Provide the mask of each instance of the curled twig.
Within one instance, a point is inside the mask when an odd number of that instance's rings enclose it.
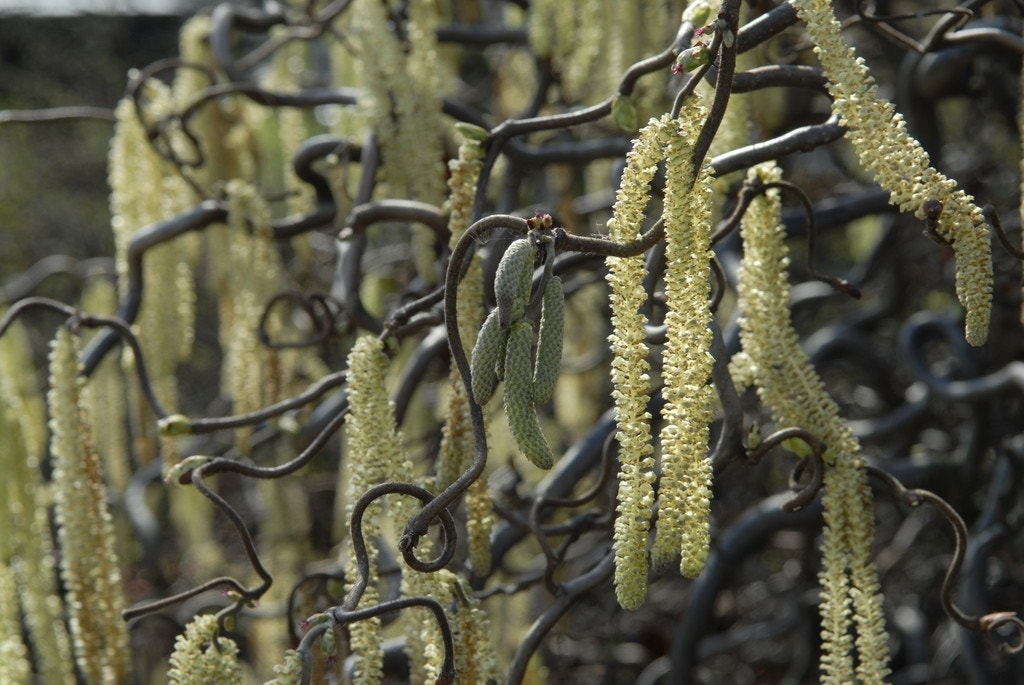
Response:
[[[449,685],[454,682],[455,676],[454,644],[451,630],[444,609],[438,601],[429,597],[407,597],[388,601],[367,608],[355,610],[345,610],[340,607],[333,608],[327,612],[337,623],[343,625],[376,617],[386,613],[412,607],[424,607],[431,611],[435,618],[442,636],[442,645],[444,653],[440,672],[435,680],[435,685]]]
[[[795,492],[794,497],[783,504],[783,509],[790,512],[798,511],[814,500],[823,485],[824,466],[822,457],[827,447],[825,443],[816,436],[801,428],[791,427],[776,431],[765,438],[753,448],[748,449],[747,460],[751,463],[758,463],[763,456],[776,447],[790,440],[801,440],[811,449],[796,465],[790,477],[790,486]],[[810,471],[810,481],[806,486],[800,487],[799,480],[808,467]]]
[[[953,556],[947,569],[940,592],[940,599],[946,614],[967,630],[974,632],[995,635],[994,631],[1005,626],[1011,626],[1017,635],[1014,642],[1003,642],[1001,648],[1008,652],[1017,652],[1024,648],[1024,623],[1015,612],[992,612],[979,617],[972,616],[962,611],[953,601],[953,589],[963,564],[967,548],[968,530],[963,520],[953,507],[933,492],[922,489],[908,489],[894,476],[880,469],[867,465],[867,473],[883,483],[898,500],[911,507],[916,507],[923,503],[929,503],[946,519],[954,533],[954,545]]]
[[[587,572],[562,585],[561,592],[555,600],[533,624],[518,649],[510,667],[507,683],[513,685],[521,683],[525,675],[526,666],[530,658],[538,648],[545,635],[571,606],[587,592],[604,582],[611,576],[614,569],[614,554],[609,552]]]
[[[322,293],[305,294],[294,290],[287,290],[274,295],[265,306],[258,325],[257,334],[261,344],[270,349],[290,349],[316,346],[325,343],[334,331],[337,315],[329,296]],[[312,325],[313,332],[308,338],[297,340],[272,340],[267,328],[268,320],[275,305],[280,302],[287,302],[297,305],[301,311],[307,315]]]
[[[986,205],[983,209],[983,213],[987,221],[993,228],[1000,243],[1006,251],[1019,260],[1024,260],[1024,251],[1014,245],[1009,241],[995,207],[991,205]]]
[[[776,181],[762,185],[764,190],[775,188],[786,191],[796,196],[803,207],[806,215],[807,225],[807,265],[809,274],[813,278],[829,285],[840,292],[856,299],[862,297],[859,289],[848,281],[819,272],[816,267],[816,252],[817,230],[813,205],[804,191],[794,184],[786,181]]]
[[[370,575],[368,554],[362,528],[362,518],[367,507],[375,500],[389,494],[400,494],[415,497],[427,505],[436,500],[431,492],[415,484],[390,482],[372,486],[359,498],[354,506],[350,525],[354,555],[356,561],[358,576],[341,607],[350,608],[355,607],[365,590]],[[407,564],[415,570],[422,572],[433,572],[443,568],[454,558],[457,535],[453,518],[445,508],[438,513],[442,530],[441,549],[436,558],[425,563],[414,556],[414,550],[417,540],[409,537],[407,532],[399,542],[399,548]]]
[[[0,323],[0,337],[21,314],[30,309],[44,309],[57,312],[69,318],[71,325],[108,329],[113,339],[121,338],[130,348],[135,358],[136,374],[143,393],[152,410],[159,420],[165,418],[169,415],[156,396],[146,369],[145,359],[139,341],[126,322],[117,317],[87,314],[76,308],[48,298],[32,297],[17,301],[6,313]],[[89,376],[89,368],[86,367],[82,374]]]

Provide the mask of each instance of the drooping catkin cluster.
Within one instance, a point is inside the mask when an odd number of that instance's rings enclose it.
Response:
[[[402,456],[402,440],[394,420],[394,412],[384,387],[388,362],[381,340],[365,335],[358,340],[349,356],[349,400],[351,409],[346,419],[346,446],[343,458],[347,480],[344,487],[346,520],[350,520],[355,502],[372,485],[386,481],[409,482],[414,481],[413,464]],[[402,567],[402,593],[411,597],[432,597],[444,606],[450,622],[462,629],[462,641],[458,643],[456,657],[465,660],[465,673],[489,673],[495,678],[494,658],[487,633],[486,616],[475,599],[470,599],[470,608],[454,608],[456,578],[448,571],[425,573]],[[378,602],[376,537],[393,541],[409,519],[419,511],[420,502],[413,498],[395,495],[372,503],[364,513],[362,530],[368,545],[370,577],[359,607],[370,606]],[[432,685],[439,673],[444,656],[440,632],[433,614],[424,609],[412,608],[402,612],[411,681],[417,685]],[[382,666],[379,618],[349,625],[352,652],[361,656],[356,672],[357,682],[380,682]],[[419,554],[428,554],[429,543],[424,539],[416,549]],[[347,570],[348,577],[356,578],[357,569],[350,559]],[[464,678],[458,682],[486,682]]]
[[[762,402],[771,409],[780,427],[799,427],[824,441],[827,446],[825,455],[824,533],[820,579],[822,584],[822,682],[837,685],[841,683],[882,683],[889,672],[886,634],[879,581],[871,556],[874,526],[872,500],[859,445],[799,343],[789,315],[790,290],[787,278],[788,257],[777,189],[768,191],[753,201],[744,218],[741,230],[744,246],[739,285],[739,303],[745,373],[755,383]],[[750,178],[763,182],[777,181],[781,172],[771,164],[751,169]]]
[[[661,476],[658,488],[659,524],[652,557],[657,567],[664,567],[681,553],[681,571],[689,577],[699,574],[708,554],[711,466],[706,453],[714,396],[711,380],[709,285],[711,173],[706,165],[693,169],[693,148],[705,111],[696,99],[685,101],[678,118],[652,119],[640,132],[628,156],[609,227],[609,237],[622,243],[639,237],[653,175],[662,159],[666,163],[665,201],[667,332],[663,377],[666,406],[663,414]],[[649,397],[649,383],[644,308],[647,295],[642,283],[646,274],[642,257],[608,258],[613,332],[609,337],[613,353],[612,374],[620,450],[618,513],[615,524],[616,590],[620,605],[628,609],[640,607],[646,595],[647,543],[654,499]]]
[[[491,399],[499,380],[504,380],[504,405],[506,418],[512,435],[521,453],[539,468],[548,469],[553,466],[554,457],[541,429],[536,413],[536,405],[550,400],[558,376],[561,357],[564,309],[564,295],[560,279],[554,275],[547,279],[542,297],[536,359],[532,359],[533,323],[525,314],[532,290],[532,278],[537,250],[532,238],[520,238],[511,244],[501,259],[495,277],[495,294],[497,305],[484,322],[473,350],[471,362],[473,396],[483,406]]]
[[[66,588],[72,640],[77,664],[87,683],[124,683],[127,679],[130,655],[126,625],[119,613],[123,603],[118,555],[99,457],[96,453],[83,402],[83,379],[79,378],[78,339],[65,327],[60,327],[52,344],[50,356],[50,387],[47,397],[50,412],[51,448],[54,464],[53,485],[56,517],[61,554],[61,577]]]
[[[218,635],[219,626],[216,617],[211,614],[202,614],[194,617],[187,625],[184,633],[178,636],[175,641],[175,646],[169,662],[168,680],[171,685],[240,685],[242,681],[242,670],[238,660],[238,648],[233,639]]]
[[[834,110],[847,130],[846,137],[854,147],[862,164],[890,194],[890,203],[924,220],[929,207],[938,208],[939,215],[934,231],[937,236],[952,245],[957,257],[956,292],[966,312],[965,333],[970,345],[982,345],[987,340],[992,296],[993,272],[990,241],[982,213],[970,197],[952,181],[932,167],[927,152],[906,130],[906,122],[890,103],[879,98],[877,86],[864,62],[843,39],[840,25],[828,0],[792,0],[815,45],[815,51],[826,73]]]
[[[665,292],[669,310],[665,317],[667,340],[663,358],[664,407],[662,417],[658,523],[652,558],[655,567],[666,567],[676,555],[681,553],[680,569],[684,576],[695,577],[703,569],[710,546],[709,528],[712,468],[706,451],[716,395],[709,381],[712,369],[709,264],[712,254],[710,247],[710,207],[712,180],[709,166],[694,170],[691,158],[704,113],[703,108],[693,99],[686,102],[677,119],[664,122],[662,133],[666,155],[666,179],[664,213],[666,244]]]

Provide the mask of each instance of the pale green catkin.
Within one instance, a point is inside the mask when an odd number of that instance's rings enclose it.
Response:
[[[553,455],[543,435],[534,409],[530,354],[533,334],[531,323],[524,320],[515,322],[510,330],[506,353],[505,370],[505,406],[506,418],[512,435],[521,452],[538,468],[549,469],[553,466]]]
[[[0,682],[20,685],[29,683],[30,667],[27,648],[22,640],[18,589],[14,571],[7,564],[5,560],[0,559]]]
[[[228,637],[218,635],[218,624],[216,616],[212,614],[203,614],[193,618],[186,627],[185,632],[176,638],[174,651],[169,660],[168,682],[172,685],[205,685],[213,683],[220,685],[241,685],[243,677],[242,670],[238,660],[238,648],[236,643]]]
[[[472,353],[471,366],[471,381],[474,398],[483,407],[492,397],[498,382],[498,368],[504,359],[509,333],[508,329],[500,327],[499,310],[495,309],[489,314],[480,331]]]
[[[495,295],[502,329],[507,328],[524,316],[530,293],[530,282],[532,277],[535,248],[528,239],[523,238],[515,241],[509,246],[502,258],[497,269],[495,279]]]
[[[564,317],[564,293],[561,280],[557,277],[550,277],[543,296],[533,380],[533,397],[535,403],[544,403],[551,399],[560,371],[563,341]]]
[[[61,576],[66,590],[69,623],[76,663],[87,685],[127,682],[130,655],[128,632],[119,612],[123,604],[121,579],[115,535],[100,458],[95,449],[83,396],[84,385],[79,358],[79,339],[66,327],[61,327],[51,345],[50,360],[50,387],[46,395],[50,413],[51,451],[53,458],[53,490],[60,555]]]

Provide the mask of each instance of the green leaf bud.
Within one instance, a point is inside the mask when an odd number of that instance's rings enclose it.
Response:
[[[195,469],[210,462],[212,457],[200,455],[194,455],[186,458],[171,467],[165,474],[163,479],[165,483],[177,485],[186,484],[191,482],[191,472]]]
[[[487,142],[490,135],[489,131],[479,126],[466,122],[455,122],[454,126],[457,132],[462,135],[465,139],[483,143]]]
[[[302,621],[301,626],[304,631],[316,626],[324,623],[330,620],[331,616],[326,613],[317,613],[308,617]]]
[[[191,420],[186,416],[182,414],[174,414],[158,420],[158,427],[161,436],[167,437],[187,435],[192,433],[192,427]]]
[[[683,21],[687,21],[696,26],[702,26],[706,24],[711,16],[712,8],[711,3],[706,0],[698,0],[695,2],[688,4],[682,15]]]
[[[813,450],[807,442],[799,438],[788,438],[790,439],[783,440],[781,444],[784,448],[801,458],[805,458],[809,457],[813,454]]]
[[[320,644],[321,652],[326,656],[333,656],[335,652],[335,634],[333,628],[330,628],[321,635]]]
[[[708,63],[710,56],[706,46],[702,43],[698,42],[693,46],[679,53],[672,70],[675,73],[688,72],[696,69]]]
[[[634,134],[639,130],[639,122],[637,109],[634,100],[628,96],[624,95],[617,95],[612,102],[612,116],[614,120],[623,132]]]

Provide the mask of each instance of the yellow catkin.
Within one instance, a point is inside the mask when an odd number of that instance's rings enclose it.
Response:
[[[203,237],[192,232],[175,239],[177,258],[174,287],[179,327],[178,360],[187,360],[191,357],[194,340],[194,328],[196,301],[195,267],[202,257],[201,246]],[[185,63],[215,70],[217,65],[208,42],[212,20],[210,16],[196,15],[187,20],[179,32],[179,54]],[[170,95],[178,109],[186,108],[201,90],[211,85],[208,73],[196,68],[182,68],[176,72]],[[201,108],[189,122],[191,131],[198,137],[203,148],[204,157],[210,157],[212,147],[220,146],[224,138],[210,130],[217,127],[212,121],[220,107],[220,100],[214,100]],[[179,203],[179,211],[193,205],[200,199],[191,187],[183,182],[178,173],[167,178],[168,186],[167,201]],[[209,178],[203,175],[207,164],[195,172],[208,184]]]
[[[613,358],[611,371],[618,432],[620,466],[617,514],[614,526],[615,582],[617,599],[623,608],[636,609],[645,601],[648,564],[646,549],[654,497],[653,484],[653,448],[651,442],[650,415],[647,410],[649,399],[649,382],[645,325],[647,320],[641,311],[648,298],[642,284],[646,272],[643,256],[607,259],[613,332],[609,337]],[[662,122],[654,119],[641,130],[630,151],[608,228],[611,240],[623,242],[637,238],[642,226],[652,179],[662,155],[656,141]]]
[[[694,99],[686,103],[676,121],[666,121],[665,144],[667,150],[665,204],[666,263],[665,290],[669,310],[666,315],[667,341],[663,357],[663,394],[666,404],[662,412],[664,423],[661,433],[661,473],[658,489],[659,510],[657,535],[651,556],[656,567],[664,567],[680,552],[682,575],[696,577],[704,566],[710,546],[709,526],[712,470],[707,450],[715,393],[709,381],[712,368],[709,293],[710,230],[711,172],[706,165],[695,171],[690,157],[705,111]]]
[[[307,212],[313,208],[315,197],[312,187],[300,180],[295,173],[292,161],[296,150],[310,135],[305,112],[299,108],[282,107],[275,110],[274,115],[277,121],[276,131],[278,138],[280,162],[283,176],[280,180],[288,191],[286,206],[289,213],[296,214]],[[310,68],[308,56],[309,48],[307,42],[293,41],[275,53],[266,87],[274,92],[297,92],[302,86],[305,72]]]
[[[370,485],[384,481],[413,482],[413,464],[402,456],[402,440],[395,423],[393,409],[385,391],[384,379],[388,363],[381,340],[368,336],[358,339],[349,356],[349,399],[351,409],[346,421],[348,442],[343,458],[348,460],[346,485],[346,521],[351,519],[351,507]],[[434,615],[426,609],[412,608],[402,612],[403,631],[407,638],[406,649],[410,662],[410,683],[432,685],[440,671],[443,655],[441,637]],[[409,519],[419,511],[421,503],[415,498],[392,496],[372,503],[365,513],[363,530],[369,543],[377,536],[394,543]],[[453,599],[449,572],[423,573],[402,566],[402,594],[411,597],[432,597],[447,608]],[[357,678],[380,678],[379,622],[375,620],[352,625],[352,652],[361,657]],[[376,575],[377,551],[370,545],[371,578],[360,607],[377,602]],[[428,539],[421,539],[414,553],[422,559],[430,558],[432,551]],[[375,672],[358,675],[359,668],[374,668]],[[349,575],[356,572],[350,561]]]
[[[992,296],[993,272],[990,241],[983,214],[970,197],[952,181],[932,167],[927,152],[906,130],[906,122],[890,103],[879,97],[877,86],[865,63],[843,39],[840,25],[828,0],[793,0],[793,4],[806,26],[829,82],[828,87],[833,99],[833,109],[847,128],[846,137],[858,154],[861,163],[890,194],[890,203],[924,220],[928,203],[941,202],[942,209],[935,231],[938,236],[952,245],[957,257],[956,292],[966,312],[965,335],[971,345],[982,345],[987,340]]]
[[[390,195],[440,205],[445,197],[442,103],[441,97],[446,86],[446,69],[440,60],[436,37],[436,28],[440,19],[436,3],[431,0],[414,0],[408,4],[408,20],[404,28],[408,38],[407,52],[390,27],[392,23],[387,15],[387,4],[378,0],[359,0],[354,7],[354,40],[365,67],[364,81],[368,86],[369,119],[380,142],[383,174]],[[426,226],[414,225],[409,252],[420,276],[430,283],[436,282],[441,275],[436,269],[434,234]]]
[[[606,72],[597,68],[599,58],[607,47],[606,42],[618,43],[620,32],[605,33],[605,14],[602,0],[583,0],[575,3],[562,3],[575,9],[573,32],[574,36],[569,51],[561,55],[562,86],[563,94],[569,102],[592,102],[601,100],[609,95],[608,82],[604,77]]]
[[[193,199],[181,178],[168,161],[161,158],[148,143],[147,134],[138,120],[132,100],[124,97],[115,110],[117,122],[108,160],[108,177],[111,188],[110,204],[120,291],[127,289],[128,249],[132,236],[140,230],[176,215],[192,203]],[[176,241],[148,249],[145,258],[145,284],[140,312],[135,328],[147,357],[147,367],[157,395],[168,408],[177,405],[176,364],[189,350],[193,327],[192,294],[187,281],[179,279],[179,265],[188,258]],[[147,84],[149,117],[167,112],[172,106],[171,90],[163,84]],[[129,367],[135,362],[128,354],[124,363]]]
[[[410,662],[410,684],[415,685],[433,685],[440,671],[443,659],[442,638],[434,615],[426,609],[414,608],[404,613],[407,639],[406,649]],[[403,569],[402,595],[410,596],[431,597],[446,607],[454,600],[451,586],[448,580],[451,572],[443,571],[429,574]]]
[[[446,130],[442,117],[442,94],[446,91],[449,68],[440,60],[436,34],[440,21],[439,4],[434,0],[413,0],[409,4],[409,19],[408,26],[409,54],[406,63],[407,73],[403,82],[394,84],[401,95],[405,93],[416,96],[406,104],[400,95],[398,110],[401,123],[399,134],[402,139],[399,149],[403,156],[397,163],[408,165],[413,172],[411,179],[411,198],[440,205],[446,194],[443,142]]]
[[[414,685],[433,685],[442,665],[441,635],[434,616],[429,610],[422,608],[412,608],[402,613],[403,631],[407,638],[405,649],[410,665],[410,682]],[[402,595],[409,597],[432,597],[448,609],[452,602],[452,586],[447,581],[450,572],[424,573],[402,566]],[[421,503],[415,499],[407,497],[394,497],[388,501],[389,513],[387,523],[392,527],[391,534],[400,534],[406,522],[420,510]],[[408,460],[396,460],[392,470],[392,479],[401,482],[415,482],[413,464]],[[427,538],[422,538],[416,548],[416,556],[425,560],[436,554],[432,544]]]
[[[0,535],[9,534],[10,564],[16,578],[20,601],[39,679],[47,684],[70,685],[75,682],[70,641],[64,622],[64,609],[57,593],[56,564],[53,552],[49,518],[44,498],[40,464],[46,440],[45,407],[37,390],[28,338],[20,324],[16,323],[0,338],[0,428],[5,439],[0,442],[0,473],[6,474],[0,485],[0,496],[6,501],[4,522],[8,524]]]
[[[238,660],[238,647],[232,638],[217,635],[218,625],[216,617],[210,613],[194,617],[188,624],[184,633],[176,638],[174,650],[170,657],[169,663],[168,680],[171,685],[208,685],[214,683],[221,685],[242,685],[242,670]]]
[[[458,477],[470,463],[473,453],[473,439],[467,400],[462,378],[453,363],[449,376],[451,387],[437,465],[436,488],[443,489]],[[470,225],[473,201],[482,161],[483,150],[479,142],[464,138],[459,149],[459,157],[449,164],[451,175],[449,181],[450,194],[448,202],[450,235],[449,248],[453,249]],[[472,350],[484,316],[483,293],[483,273],[479,258],[474,256],[459,287],[456,303],[459,331],[463,347],[467,354]]]
[[[66,589],[76,664],[88,684],[127,682],[129,651],[126,625],[119,615],[123,604],[120,572],[112,522],[106,501],[106,493],[100,461],[95,449],[83,402],[77,337],[62,326],[53,342],[50,357],[50,387],[47,397],[50,412],[51,450],[54,461],[54,496],[61,555],[61,576]]]
[[[350,523],[354,504],[370,486],[393,479],[396,469],[402,468],[401,442],[396,430],[393,411],[384,386],[388,363],[381,340],[371,336],[363,336],[357,340],[348,357],[349,378],[348,385],[350,411],[346,418],[346,445],[342,459],[347,476],[345,487],[345,521]],[[379,683],[382,677],[383,657],[380,642],[380,620],[375,618],[350,625],[353,652],[361,657],[356,669],[355,682],[365,685]],[[384,502],[378,499],[367,508],[362,519],[362,532],[367,543],[370,575],[365,592],[359,603],[359,607],[371,606],[377,602],[378,554],[374,541],[383,531]],[[347,577],[353,580],[358,572],[349,546],[350,556],[347,566]]]
[[[303,665],[302,656],[295,650],[290,650],[286,651],[281,662],[273,667],[275,678],[264,684],[266,685],[300,685],[303,673]]]
[[[554,0],[538,0],[531,4],[528,16],[528,32],[530,44],[536,54],[541,57],[551,57],[554,51],[555,41],[555,14],[557,6],[565,4]]]
[[[203,165],[188,171],[209,196],[222,196],[227,189],[230,202],[238,200],[239,184],[254,182],[258,173],[257,162],[261,154],[256,137],[262,111],[260,107],[243,98],[228,96],[206,101],[189,120],[190,131],[199,139]],[[178,291],[179,318],[191,325],[195,304],[192,264],[207,255],[208,280],[217,298],[222,348],[228,350],[232,332],[231,324],[236,307],[244,311],[253,304],[235,302],[235,294],[255,277],[263,276],[253,263],[239,270],[239,260],[233,258],[249,229],[239,231],[218,224],[199,234],[184,235],[175,243],[182,258],[173,274],[167,274]],[[181,58],[204,69],[180,69],[176,74],[172,90],[174,104],[179,109],[187,107],[212,83],[209,74],[218,75],[220,68],[210,48],[209,37],[212,24],[210,16],[196,15],[183,24],[179,38]],[[179,332],[180,349],[184,353],[191,349],[191,329],[182,326]],[[231,179],[236,183],[232,188],[224,188]],[[235,220],[244,223],[236,214]],[[226,389],[231,385],[225,380]]]
[[[251,115],[259,107],[240,97],[228,96],[207,100],[189,120],[190,131],[199,139],[204,163],[191,171],[209,196],[215,194],[219,184],[234,178],[253,181],[256,173],[257,148]],[[220,75],[220,67],[208,42],[213,20],[209,15],[196,15],[184,23],[179,35],[179,49],[182,60],[200,68],[180,68],[176,73],[172,89],[177,108],[187,108],[202,91],[213,84],[208,74]],[[191,151],[191,143],[181,143],[185,150]]]
[[[94,371],[86,388],[86,399],[93,432],[97,442],[97,448],[103,458],[104,471],[109,484],[116,492],[124,492],[131,474],[131,465],[124,425],[127,417],[125,398],[126,389],[122,370],[112,355],[108,355]],[[117,308],[117,296],[112,283],[106,278],[94,278],[89,281],[82,295],[82,309],[92,314],[113,315]]]
[[[741,226],[744,251],[739,284],[741,339],[747,358],[744,363],[755,380],[761,401],[774,412],[778,425],[800,427],[826,443],[825,455],[824,533],[822,547],[822,601],[819,608],[822,618],[822,682],[834,685],[853,682],[871,684],[884,682],[889,670],[881,592],[872,558],[873,522],[872,498],[858,443],[800,345],[789,315],[790,289],[787,278],[788,259],[778,191],[772,190],[752,201]],[[771,164],[751,169],[750,176],[763,183],[780,179],[780,171]]]
[[[257,333],[264,308],[269,300],[281,287],[281,265],[272,234],[270,210],[253,186],[241,181],[232,181],[227,184],[230,240],[226,261],[235,275],[224,284],[219,299],[222,314],[220,338],[225,354],[223,369],[223,382],[226,392],[232,399],[234,413],[250,412],[278,398],[283,384],[279,373],[279,354],[261,345]],[[273,337],[277,332],[279,321],[272,315],[266,323],[267,332]],[[239,432],[240,448],[245,449],[245,432]]]
[[[27,648],[22,639],[17,583],[13,569],[9,567],[4,559],[0,558],[0,682],[16,685],[28,685],[30,672]]]
[[[457,368],[453,363],[450,373],[451,393],[438,457],[436,487],[442,489],[452,482],[467,468],[473,457],[474,443],[465,386]],[[453,249],[472,222],[472,208],[484,152],[482,143],[463,135],[460,145],[458,158],[449,162],[449,196],[448,203],[450,239],[449,248]],[[489,538],[495,522],[485,471],[466,493],[467,531],[471,561],[476,574],[487,574],[490,568]],[[483,293],[483,272],[480,258],[475,254],[459,286],[456,304],[460,337],[465,350],[472,350],[484,316]]]
[[[473,594],[467,583],[449,572],[445,572],[450,586],[455,587],[457,583],[461,589],[455,593],[458,597],[457,601],[449,603],[449,615],[455,648],[456,682],[470,684],[484,684],[491,680],[501,682],[503,674],[498,666],[491,638],[491,623],[490,618],[480,602]]]

